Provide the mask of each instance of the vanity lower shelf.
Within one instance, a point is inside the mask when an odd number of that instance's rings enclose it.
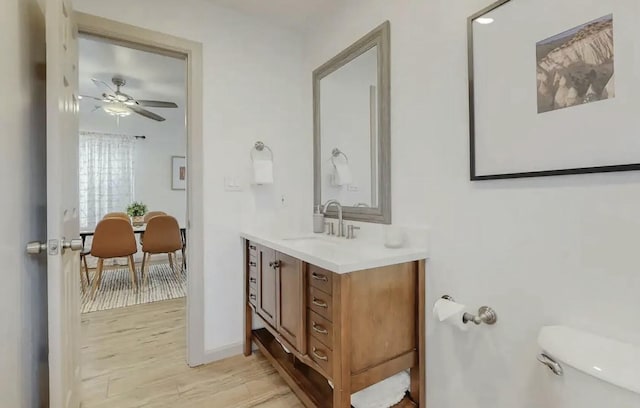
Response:
[[[319,408],[333,408],[333,390],[329,385],[326,379],[313,369],[301,363],[291,354],[287,354],[282,348],[273,335],[266,329],[259,329],[252,332],[252,339],[260,351],[274,367],[289,386],[299,396],[304,396],[307,400],[303,400],[304,406],[315,406]],[[410,396],[406,396],[402,401],[392,408],[414,408],[418,406],[411,400]]]
[[[332,393],[333,391],[324,377],[306,365],[299,363],[293,355],[285,352],[272,334],[266,329],[259,329],[253,331],[252,337],[253,341],[258,347],[261,352],[274,367],[291,388],[295,391],[298,396],[302,395],[306,396],[307,400],[302,402],[307,406],[316,406],[320,408],[327,408],[332,407]]]
[[[244,354],[250,356],[254,342],[307,408],[351,408],[351,395],[405,370],[410,372],[411,386],[404,401],[395,407],[425,407],[425,316],[424,312],[425,260],[421,259],[346,273],[335,273],[253,241],[245,240],[245,335]],[[256,314],[265,324],[265,328],[253,329],[253,319]]]

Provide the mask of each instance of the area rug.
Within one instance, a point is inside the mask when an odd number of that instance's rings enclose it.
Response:
[[[167,263],[149,265],[149,275],[147,285],[141,287],[137,292],[132,289],[128,267],[104,271],[101,285],[97,292],[95,300],[91,300],[89,287],[82,295],[82,313],[86,313],[117,308],[173,299],[186,296],[186,273],[178,265],[179,279]],[[90,276],[93,284],[93,272]],[[139,274],[139,265],[137,269]]]

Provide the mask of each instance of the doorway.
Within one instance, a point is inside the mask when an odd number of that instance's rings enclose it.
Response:
[[[178,184],[183,181],[186,194],[186,213],[181,226],[185,235],[186,254],[185,262],[188,267],[186,278],[185,330],[186,334],[186,363],[191,367],[204,363],[203,257],[202,239],[203,235],[202,180],[202,66],[202,53],[201,44],[156,32],[81,13],[75,13],[79,33],[81,37],[87,37],[136,50],[183,60],[186,67],[185,73],[186,91],[185,100],[186,152],[184,161],[173,163],[183,157],[179,154],[174,155],[166,165],[172,172],[177,167],[177,176],[178,188],[183,187]],[[149,136],[149,139],[136,139],[135,143],[143,143],[152,142],[151,135],[139,134],[127,134],[127,136]],[[173,179],[165,181],[174,188]],[[184,177],[184,167],[188,168],[188,176]],[[107,82],[106,79],[95,78]],[[152,211],[157,208],[147,208]]]
[[[186,292],[186,196],[186,64],[184,59],[130,48],[98,37],[81,34],[78,39],[79,69],[79,221],[84,250],[81,254],[82,314],[186,297]],[[118,217],[133,222],[130,229],[115,230],[109,225],[118,224]],[[99,253],[108,246],[111,254],[123,257],[106,258]],[[151,221],[156,215],[164,218]]]

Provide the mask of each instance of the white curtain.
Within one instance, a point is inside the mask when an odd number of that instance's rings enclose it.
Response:
[[[93,229],[106,213],[126,211],[127,206],[133,201],[134,193],[134,168],[135,142],[134,138],[127,136],[102,133],[81,131],[79,154],[80,159],[79,168],[80,178],[79,182],[80,188],[80,219],[81,229]]]

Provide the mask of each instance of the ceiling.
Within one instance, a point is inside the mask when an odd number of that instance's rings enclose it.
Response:
[[[325,13],[346,0],[208,0],[212,3],[244,13],[257,15],[280,23],[290,27],[300,29],[304,27],[307,20],[315,15]]]
[[[110,43],[103,40],[90,37],[82,36],[79,40],[79,86],[81,95],[100,97],[103,91],[92,82],[92,78],[102,80],[115,89],[111,80],[113,76],[120,76],[126,80],[126,84],[121,90],[137,99],[172,101],[178,104],[179,109],[151,108],[147,109],[167,118],[167,122],[174,120],[184,123],[184,108],[186,104],[186,65],[184,60],[134,49]],[[85,97],[80,103],[81,123],[84,117],[99,119],[95,116],[108,116],[104,112],[98,111],[91,113],[98,103]],[[135,114],[123,119],[129,121],[154,122]]]

